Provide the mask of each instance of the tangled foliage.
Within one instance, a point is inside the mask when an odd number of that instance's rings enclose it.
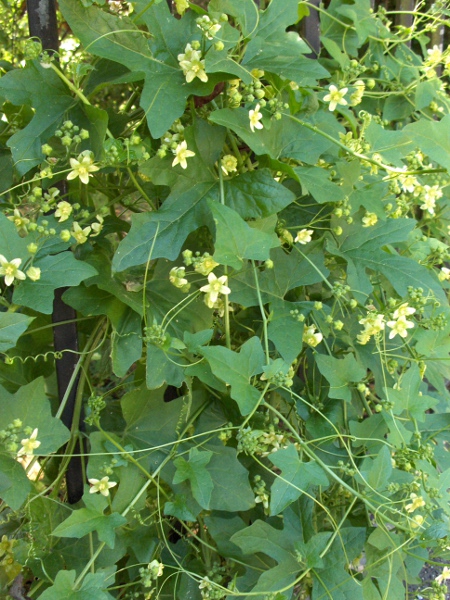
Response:
[[[0,366],[0,584],[3,597],[23,595],[42,600],[173,599],[334,600],[406,599],[425,561],[440,566],[450,557],[449,358],[450,98],[447,91],[450,51],[429,43],[432,32],[447,25],[448,9],[443,3],[416,7],[411,27],[393,25],[393,13],[371,10],[369,0],[332,0],[327,10],[296,0],[270,0],[262,11],[252,0],[210,0],[207,9],[177,0],[173,16],[165,1],[59,0],[61,13],[71,30],[58,59],[31,39],[21,45],[25,58],[17,67],[1,62],[0,183],[2,206],[0,217],[0,351],[5,359]],[[54,291],[64,286],[63,302],[76,310],[80,348],[71,386],[76,386],[75,420],[70,431],[60,421],[68,393],[58,407],[56,369],[69,350],[54,351],[52,315]],[[73,454],[82,456],[84,495],[76,505],[67,504],[64,477]],[[312,11],[320,12],[322,52],[316,59],[296,30]],[[421,598],[444,598],[450,571],[446,566],[434,582],[420,590]]]

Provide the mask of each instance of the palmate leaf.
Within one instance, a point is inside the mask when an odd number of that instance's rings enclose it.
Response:
[[[270,513],[273,516],[279,514],[290,504],[299,498],[302,493],[308,491],[309,486],[319,486],[328,487],[328,479],[321,467],[314,462],[304,462],[300,460],[297,449],[292,444],[287,447],[269,455],[270,461],[281,470],[281,477],[277,477],[274,481],[271,488]]]
[[[228,265],[239,271],[246,264],[243,259],[267,260],[270,255],[270,249],[281,245],[275,232],[268,233],[249,226],[234,210],[210,200],[208,204],[213,217],[216,233],[214,259],[222,265]]]
[[[75,589],[75,582],[77,574],[75,570],[68,571],[64,570],[60,570],[57,574],[53,585],[40,595],[40,600],[88,600],[113,600],[113,597],[106,591],[107,587],[105,580],[107,574],[103,572],[93,573],[88,573],[79,588]]]
[[[339,248],[332,241],[328,245],[329,252],[345,259],[348,264],[348,282],[357,294],[362,292],[364,300],[371,293],[373,288],[367,270],[380,273],[386,277],[401,297],[406,295],[409,286],[420,287],[433,291],[438,298],[443,298],[442,289],[436,277],[425,267],[413,260],[398,254],[393,249],[389,252],[382,249],[383,246],[406,240],[409,234],[415,227],[415,221],[411,219],[390,219],[384,222],[378,222],[375,226],[363,229],[360,225],[356,224],[347,229],[346,236]]]
[[[23,314],[10,312],[2,312],[0,315],[0,352],[4,352],[9,349],[15,346],[18,339],[23,332],[27,329],[29,325],[35,318]]]
[[[41,278],[37,281],[25,280],[15,289],[13,298],[16,304],[23,305],[45,314],[50,314],[53,309],[54,290],[60,287],[67,286],[76,286],[82,281],[97,274],[97,271],[89,264],[82,261],[76,260],[71,252],[63,252],[56,255],[51,255],[36,259],[34,266],[41,269]]]
[[[403,131],[407,134],[414,145],[419,146],[422,151],[439,164],[450,171],[450,115],[446,115],[440,122],[420,120],[406,126]]]
[[[366,376],[367,371],[366,367],[358,363],[352,354],[348,354],[342,359],[338,359],[331,356],[316,354],[315,360],[320,372],[328,380],[330,387],[328,394],[330,398],[342,399],[350,403],[351,399],[351,386],[360,381]]]
[[[187,462],[183,457],[179,457],[174,460],[174,464],[177,469],[172,482],[176,484],[189,480],[194,498],[200,505],[203,509],[208,509],[210,503],[211,495],[214,485],[211,476],[206,467],[210,461],[212,456],[212,452],[205,450],[199,450],[195,447],[190,449],[189,454],[189,459]]]
[[[311,243],[301,254],[294,248],[291,253],[287,253],[281,248],[277,248],[271,251],[270,256],[274,263],[274,268],[258,273],[259,284],[263,303],[284,299],[285,295],[294,288],[319,282],[326,278],[329,272],[324,263],[324,254],[320,244]],[[237,273],[230,282],[231,290],[230,299],[245,306],[254,306],[258,304],[258,297],[256,291],[256,284],[254,278],[250,278],[247,273]]]
[[[200,31],[195,29],[195,21],[189,16],[178,21],[170,13],[166,3],[159,3],[148,8],[144,2],[137,2],[138,10],[142,9],[142,17],[148,26],[150,36],[139,28],[132,19],[112,15],[95,6],[85,7],[75,0],[61,0],[60,9],[75,35],[92,54],[121,63],[133,72],[139,72],[146,78],[140,101],[142,107],[145,112],[150,132],[154,138],[160,137],[167,131],[174,121],[184,113],[187,98],[191,95],[207,95],[211,93],[218,80],[213,74],[207,83],[195,82],[187,84],[177,59],[178,54],[184,52],[186,43],[194,39],[194,32],[199,39]],[[148,43],[149,36],[152,40],[151,49]]]
[[[14,165],[20,175],[24,175],[43,160],[41,146],[54,132],[66,111],[76,103],[63,82],[52,70],[42,68],[36,59],[27,64],[25,68],[12,70],[3,76],[0,81],[0,95],[10,102],[15,105],[29,105],[35,109],[35,113],[31,121],[22,129],[16,133],[8,140],[7,145],[11,148]]]
[[[211,367],[212,373],[220,379],[231,386],[231,397],[237,402],[242,415],[246,415],[250,413],[260,398],[261,392],[250,384],[250,378],[255,375],[261,373],[265,358],[260,341],[257,337],[252,337],[243,344],[239,353],[233,351],[221,346],[213,346],[202,349],[202,353],[208,361]]]
[[[92,496],[87,490],[84,495],[84,500],[87,507],[72,511],[71,515],[54,529],[52,534],[58,537],[81,538],[91,532],[96,531],[100,540],[105,542],[110,548],[114,548],[115,536],[115,529],[126,523],[126,518],[116,512],[109,514],[103,514],[108,505],[107,499],[100,495]]]

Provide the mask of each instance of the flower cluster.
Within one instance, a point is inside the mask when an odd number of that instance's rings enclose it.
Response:
[[[208,252],[204,252],[201,256],[199,251],[194,254],[191,250],[186,250],[182,252],[184,264],[187,266],[193,265],[195,272],[205,276],[208,276],[213,269],[219,265]]]
[[[176,287],[180,289],[184,292],[188,292],[190,287],[190,283],[188,281],[185,277],[185,267],[173,267],[170,271],[169,275],[169,279],[172,284]]]
[[[184,53],[180,53],[177,58],[188,83],[192,82],[195,78],[199,78],[203,82],[208,82],[208,77],[205,71],[205,62],[201,57],[201,51],[199,50],[200,44],[194,41],[192,44],[188,43],[185,48]]]
[[[363,345],[367,344],[372,336],[375,336],[385,329],[385,319],[384,315],[375,311],[371,311],[367,313],[367,316],[359,320],[360,324],[364,325],[364,329],[363,332],[357,335],[357,340],[359,344]]]
[[[164,564],[159,562],[158,560],[154,559],[145,567],[141,567],[139,570],[139,574],[141,578],[141,582],[143,586],[147,588],[151,588],[156,580],[163,575]]]
[[[204,15],[196,19],[196,23],[198,28],[200,29],[207,40],[212,40],[220,30],[221,26],[217,19],[211,19],[208,15]],[[223,16],[226,18],[226,15]]]

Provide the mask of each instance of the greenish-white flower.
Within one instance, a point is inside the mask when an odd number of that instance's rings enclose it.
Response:
[[[329,102],[329,110],[334,111],[338,105],[344,106],[348,104],[344,97],[348,90],[348,88],[343,88],[339,90],[334,84],[329,86],[329,93],[322,99],[326,102]]]
[[[316,332],[316,328],[313,324],[304,329],[303,336],[303,342],[307,344],[312,347],[316,346],[322,341],[323,337],[322,333]]]
[[[401,316],[396,320],[392,320],[387,322],[388,327],[392,329],[389,335],[389,339],[391,339],[398,335],[403,338],[407,337],[408,333],[408,329],[413,328],[414,326],[414,322],[406,320],[406,316]]]
[[[378,219],[377,215],[375,213],[367,212],[363,218],[362,219],[363,227],[369,227],[373,226],[377,223]]]
[[[172,163],[173,167],[179,164],[183,169],[187,169],[187,158],[195,156],[195,152],[187,149],[187,143],[185,140],[178,144],[175,150],[175,157]]]
[[[230,288],[226,286],[228,279],[226,275],[217,278],[215,274],[212,271],[208,276],[208,284],[200,288],[200,291],[205,292],[205,302],[209,308],[213,308],[220,294],[227,295],[231,292]]]
[[[21,441],[22,446],[17,453],[17,457],[26,456],[33,456],[34,450],[38,448],[41,444],[41,442],[37,440],[38,433],[38,429],[36,427],[32,432],[29,438],[23,439]]]
[[[294,241],[304,245],[310,242],[311,242],[314,231],[309,229],[303,229],[298,232],[296,237]]]
[[[91,227],[89,226],[82,228],[76,220],[73,224],[73,227],[70,233],[78,244],[82,244],[86,242],[91,231]]]
[[[208,77],[205,71],[205,61],[201,59],[201,52],[193,48],[191,44],[188,43],[185,48],[185,52],[177,56],[180,65],[186,78],[187,83],[192,82],[197,77],[203,82],[208,82]]]
[[[55,212],[55,217],[59,219],[59,223],[65,221],[69,218],[71,214],[73,209],[71,204],[66,201],[62,201],[57,204],[57,209]]]
[[[227,175],[232,172],[235,172],[237,169],[237,164],[238,162],[236,157],[232,155],[228,154],[224,156],[223,156],[221,160],[221,168],[224,174]]]
[[[13,283],[14,279],[25,280],[26,276],[19,268],[22,262],[22,259],[18,258],[8,261],[4,256],[0,254],[0,276],[4,276],[4,279],[6,286],[10,286]]]
[[[255,106],[255,110],[251,109],[249,112],[250,128],[253,133],[255,129],[263,129],[263,124],[260,122],[263,116],[261,112],[260,111],[260,105],[259,103]]]
[[[41,275],[41,268],[31,266],[26,272],[26,276],[32,281],[37,281],[40,279]]]
[[[100,480],[94,478],[88,479],[89,483],[93,486],[89,489],[91,494],[95,493],[99,493],[106,497],[109,496],[109,490],[113,487],[117,485],[117,482],[109,481],[109,477],[105,476]]]
[[[78,159],[70,158],[70,164],[73,170],[67,175],[67,180],[72,180],[78,177],[83,184],[88,184],[89,180],[89,177],[92,177],[92,173],[98,171],[99,167],[95,165],[90,151],[83,151],[78,157]]]

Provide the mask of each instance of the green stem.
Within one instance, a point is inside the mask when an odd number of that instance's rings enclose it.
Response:
[[[263,323],[263,329],[264,343],[266,358],[266,363],[269,364],[270,362],[270,357],[268,341],[267,316],[266,318],[260,290],[257,270],[254,261],[252,260],[252,264],[254,275],[256,292],[260,309],[262,319]]]
[[[231,350],[231,340],[230,325],[229,308],[229,304],[228,293],[224,297],[224,315],[225,335],[226,347]],[[218,170],[219,174],[220,202],[225,207],[225,197],[223,181],[223,174],[220,165]],[[224,269],[224,273],[227,277],[228,282],[228,268],[225,264]]]
[[[145,192],[142,187],[137,180],[135,176],[130,167],[127,167],[127,171],[133,183],[137,190],[138,190],[148,203],[153,211],[156,211],[156,208],[152,201]]]

